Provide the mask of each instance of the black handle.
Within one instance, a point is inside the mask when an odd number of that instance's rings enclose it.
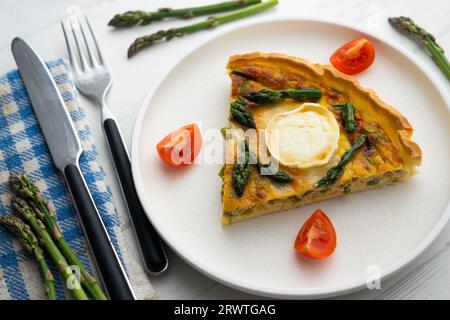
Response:
[[[158,235],[148,219],[139,200],[134,184],[132,176],[131,164],[119,130],[116,122],[112,119],[106,119],[103,124],[105,132],[119,178],[127,204],[143,258],[145,267],[147,271],[153,274],[157,274],[164,271],[167,267],[168,262],[160,240]]]
[[[78,167],[72,164],[65,166],[64,172],[69,188],[71,192],[81,220],[85,233],[87,237],[98,267],[100,273],[109,295],[112,300],[135,300],[134,296],[126,276],[113,247],[93,201],[87,188],[86,184]]]

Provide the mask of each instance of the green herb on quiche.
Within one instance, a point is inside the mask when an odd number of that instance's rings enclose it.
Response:
[[[286,99],[293,99],[299,101],[312,100],[316,100],[322,98],[322,92],[320,89],[310,88],[306,88],[302,89],[297,89],[277,90],[263,89],[259,91],[249,93],[244,97],[248,100],[256,104],[262,104],[271,103],[279,101]]]
[[[221,179],[223,180],[224,179],[225,165],[223,165],[220,170],[218,174]]]
[[[242,196],[248,183],[250,176],[251,172],[250,159],[250,154],[249,145],[247,140],[243,140],[240,145],[240,151],[232,173],[232,184],[237,196],[240,197]]]
[[[234,69],[236,70],[231,70],[230,73],[233,74],[234,74],[247,79],[249,80],[253,80],[255,78],[253,77],[249,74],[243,71],[239,70]]]
[[[365,142],[367,138],[366,134],[361,134],[356,140],[352,147],[343,154],[339,163],[335,166],[329,169],[325,176],[318,181],[315,188],[326,189],[332,185],[341,177],[344,172],[345,167],[350,161],[354,156],[359,149]]]
[[[293,181],[293,178],[287,172],[280,170],[279,170],[275,172],[274,168],[272,167],[270,163],[264,164],[260,163],[262,162],[257,161],[257,167],[260,174],[262,174],[262,169],[264,168],[269,171],[263,176],[267,176],[271,181],[278,183],[288,183]]]
[[[341,105],[336,105],[332,107],[336,109],[341,109],[342,119],[344,123],[345,128],[348,133],[353,133],[355,130],[355,109],[352,103],[349,102]]]
[[[370,178],[372,179],[368,180],[366,184],[369,186],[377,185],[379,183],[380,179],[376,177],[374,178]]]
[[[225,166],[226,168],[225,163],[221,168],[218,174],[219,176],[222,180],[221,193],[221,198],[223,202],[224,188],[224,182]]]
[[[254,163],[255,161],[259,172],[264,168],[268,170],[272,170],[274,173],[268,172],[271,174],[265,175],[274,182],[281,183],[285,183],[292,182],[293,178],[289,174],[285,172],[280,170],[276,172],[273,168],[270,163],[266,164],[263,164],[256,159],[256,155],[250,151],[248,140],[243,140],[240,146],[240,152],[238,160],[235,164],[232,174],[232,181],[233,187],[237,195],[240,197],[242,196],[248,183],[251,171],[251,162]]]
[[[246,79],[245,79],[239,89],[238,95],[241,96],[244,94],[247,89],[248,85],[248,81],[250,80]]]
[[[264,163],[260,162],[260,161],[254,152],[250,152],[250,161],[252,164],[256,164],[256,166],[260,175],[267,177],[274,182],[279,183],[288,183],[293,181],[293,178],[287,172],[280,170],[276,171],[275,169],[270,162],[268,163]]]
[[[349,183],[343,186],[343,193],[346,194],[350,194],[351,192],[352,187],[351,183]]]
[[[240,97],[238,97],[235,101],[231,103],[230,108],[231,119],[236,122],[242,125],[247,127],[256,129],[256,126],[252,115],[248,110],[246,106],[246,102]]]

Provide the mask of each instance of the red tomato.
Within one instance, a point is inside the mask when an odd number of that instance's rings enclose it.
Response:
[[[351,75],[361,72],[369,67],[374,62],[375,56],[375,50],[372,44],[365,38],[359,38],[344,45],[334,52],[330,59],[331,64],[338,70],[346,74]]]
[[[321,259],[330,256],[334,251],[336,247],[336,235],[334,227],[328,217],[318,208],[305,223],[300,230],[295,242],[294,248],[297,252],[306,257],[316,259]]]
[[[196,124],[189,124],[174,131],[168,135],[157,144],[156,149],[161,159],[168,165],[175,168],[180,168],[191,164],[200,151],[202,146],[202,139],[200,131]]]

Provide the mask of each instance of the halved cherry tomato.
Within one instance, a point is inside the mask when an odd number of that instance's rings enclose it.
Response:
[[[336,235],[334,227],[328,217],[318,208],[303,225],[295,241],[294,247],[297,252],[304,256],[315,259],[321,259],[330,256],[334,251],[336,247]]]
[[[157,144],[156,149],[161,159],[168,165],[175,168],[180,168],[191,164],[200,151],[202,146],[202,139],[200,131],[196,124],[189,124],[174,131],[168,135]]]
[[[375,56],[375,50],[373,45],[365,38],[359,38],[344,45],[334,52],[330,59],[331,64],[338,70],[346,74],[351,75],[359,73],[368,68],[374,62]]]

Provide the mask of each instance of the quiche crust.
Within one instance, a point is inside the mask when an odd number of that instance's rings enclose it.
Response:
[[[314,188],[316,182],[333,166],[338,162],[340,157],[351,144],[353,137],[341,129],[340,147],[331,162],[327,165],[316,168],[300,170],[281,168],[294,176],[294,182],[284,186],[274,184],[266,177],[261,177],[256,169],[252,170],[249,183],[243,195],[238,198],[234,192],[231,179],[233,164],[225,164],[224,175],[222,224],[228,224],[273,212],[294,208],[351,192],[380,187],[407,178],[415,172],[415,167],[421,165],[422,153],[418,144],[411,140],[413,129],[408,120],[393,107],[381,100],[375,91],[362,87],[357,79],[339,72],[329,65],[314,64],[303,59],[282,54],[256,52],[231,56],[227,66],[232,82],[231,100],[237,99],[238,89],[243,81],[250,82],[248,90],[258,90],[262,88],[277,89],[298,89],[308,87],[322,88],[324,95],[319,102],[332,110],[333,101],[340,102],[345,101],[352,102],[357,110],[361,128],[372,135],[373,150],[360,151],[346,167],[343,176],[329,189],[320,191]],[[267,118],[283,108],[290,108],[289,104],[300,105],[292,101],[273,106],[259,106],[251,109],[258,129],[264,129]],[[230,127],[240,127],[231,120]],[[248,75],[246,79],[241,78],[243,74]],[[232,74],[236,69],[239,74]]]

